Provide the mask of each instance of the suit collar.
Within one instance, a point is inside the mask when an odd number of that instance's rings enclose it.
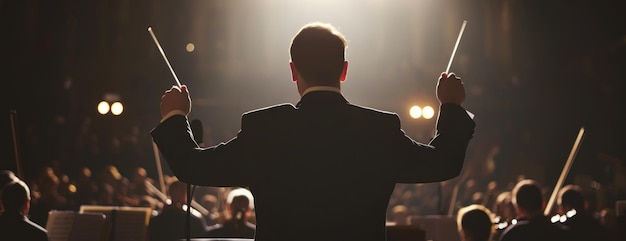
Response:
[[[314,91],[306,93],[300,100],[295,107],[301,108],[307,106],[327,106],[334,105],[345,104],[349,103],[343,96],[342,94],[337,92],[331,91],[323,91]]]

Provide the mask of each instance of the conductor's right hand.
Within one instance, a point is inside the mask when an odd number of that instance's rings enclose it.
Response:
[[[191,101],[189,93],[186,85],[181,85],[180,87],[174,86],[165,92],[165,94],[161,97],[160,110],[162,117],[164,117],[169,114],[173,111],[175,111],[179,114],[183,114],[186,116],[190,113],[191,109]]]
[[[437,86],[436,93],[438,99],[441,104],[449,103],[453,103],[461,106],[465,99],[465,91],[463,83],[460,78],[453,73],[448,74],[446,73],[442,73],[440,78],[439,78]]]

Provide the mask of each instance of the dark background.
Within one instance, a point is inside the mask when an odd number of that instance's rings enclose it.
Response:
[[[106,163],[145,166],[152,177],[156,175],[149,132],[159,121],[158,103],[163,92],[174,84],[174,80],[146,29],[152,25],[181,82],[190,86],[195,108],[189,118],[203,120],[207,144],[225,141],[237,133],[241,112],[281,102],[297,103],[296,87],[290,81],[287,52],[290,38],[305,23],[316,20],[334,23],[349,38],[348,57],[351,71],[343,88],[349,101],[396,112],[403,118],[403,127],[410,136],[425,142],[434,125],[434,120],[413,120],[408,117],[408,108],[413,102],[435,105],[434,90],[437,76],[445,69],[462,20],[469,20],[451,70],[463,77],[467,90],[466,107],[476,115],[476,135],[469,149],[467,171],[500,183],[511,182],[521,175],[537,179],[551,187],[556,182],[581,127],[587,126],[583,143],[568,177],[568,183],[586,180],[610,187],[624,176],[619,169],[625,162],[625,78],[622,72],[626,64],[626,5],[623,1],[541,0],[419,1],[346,1],[341,4],[330,4],[323,1],[152,1],[148,0],[76,1],[0,0],[2,104],[3,151],[1,167],[15,170],[16,163],[9,110],[15,110],[19,153],[26,177],[34,177],[43,165],[59,165],[72,170],[83,164],[96,168]],[[111,93],[121,98],[126,110],[121,116],[98,115],[96,104]],[[91,135],[81,135],[80,125],[89,119],[89,132],[98,137],[101,155],[96,159],[87,160],[79,153]],[[124,143],[129,138],[136,148],[133,158],[117,155],[114,140]],[[193,41],[197,49],[189,54],[183,46]]]

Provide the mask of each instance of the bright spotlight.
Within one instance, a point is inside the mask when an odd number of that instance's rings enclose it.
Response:
[[[188,43],[186,46],[186,51],[191,53],[192,52],[195,50],[195,45],[192,43]]]
[[[120,115],[123,111],[123,106],[121,102],[114,102],[111,106],[111,113],[114,115]]]
[[[422,110],[422,114],[425,119],[429,119],[433,118],[434,114],[435,113],[433,108],[430,106],[425,106]]]
[[[411,118],[416,119],[420,118],[422,114],[422,109],[418,106],[415,105],[410,108],[410,114]]]
[[[108,102],[104,101],[100,101],[97,107],[98,112],[103,115],[107,114],[109,111],[109,106]]]
[[[557,214],[557,215],[552,216],[551,218],[551,222],[554,223],[555,223],[560,220],[560,215]]]

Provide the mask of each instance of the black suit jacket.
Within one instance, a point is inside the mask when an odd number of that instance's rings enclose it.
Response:
[[[475,124],[462,107],[454,104],[441,105],[437,126],[437,136],[428,144],[416,143],[401,130],[400,120],[396,114],[350,104],[340,93],[320,91],[306,94],[297,105],[283,104],[243,113],[240,132],[230,141],[208,148],[199,148],[194,141],[187,119],[181,115],[170,117],[151,131],[153,138],[173,172],[181,181],[197,185],[218,186],[237,186],[248,187],[254,195],[257,226],[255,239],[261,241],[334,240],[385,241],[385,224],[388,201],[396,183],[436,182],[456,177],[462,168],[468,143],[473,134]]]
[[[0,213],[0,240],[29,241],[49,241],[47,230],[43,227],[20,214],[14,214]]]

